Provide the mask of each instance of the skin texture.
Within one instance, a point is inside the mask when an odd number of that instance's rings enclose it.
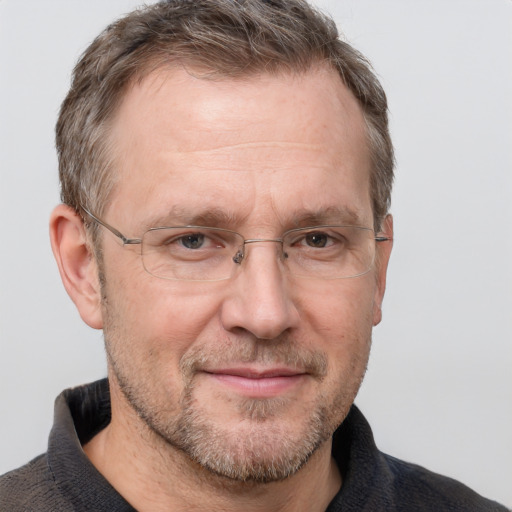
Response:
[[[370,349],[372,327],[380,321],[390,243],[378,244],[378,262],[365,276],[337,281],[290,277],[276,243],[253,243],[247,249],[248,255],[230,280],[211,283],[166,281],[145,273],[138,246],[124,247],[106,230],[102,236],[104,287],[99,284],[98,269],[80,219],[66,206],[58,206],[51,219],[52,243],[65,286],[85,321],[94,328],[104,328],[112,396],[112,422],[84,448],[91,460],[113,485],[137,510],[241,510],[324,510],[341,485],[341,476],[330,455],[332,433],[347,414],[364,376]],[[247,238],[278,238],[286,229],[317,224],[345,222],[372,227],[372,214],[369,191],[369,160],[362,115],[355,99],[332,70],[317,68],[302,75],[258,76],[246,80],[213,82],[199,79],[180,69],[158,70],[128,91],[115,120],[112,136],[118,171],[117,185],[103,218],[128,237],[138,237],[151,226],[195,223],[237,230]],[[392,235],[391,219],[387,218],[383,230]]]

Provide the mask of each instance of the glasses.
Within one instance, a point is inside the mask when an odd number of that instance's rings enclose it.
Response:
[[[324,225],[287,230],[281,238],[269,239],[246,239],[239,233],[226,229],[198,226],[157,227],[148,229],[140,238],[127,238],[119,231],[83,208],[92,219],[118,237],[124,245],[141,245],[141,253],[143,266],[148,273],[161,279],[191,281],[218,281],[230,279],[237,269],[247,257],[247,245],[267,242],[281,245],[280,258],[290,274],[306,278],[333,279],[351,278],[363,275],[369,272],[375,260],[376,250],[376,243],[390,241],[388,236],[377,236],[373,230],[365,227],[341,225]]]

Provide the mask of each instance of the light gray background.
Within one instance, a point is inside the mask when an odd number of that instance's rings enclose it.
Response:
[[[324,0],[316,3],[333,14],[349,40],[371,59],[389,95],[392,128],[398,163],[393,206],[397,231],[382,325],[376,329],[368,375],[357,401],[373,426],[377,442],[383,450],[461,480],[483,494],[512,506],[512,321],[512,179],[512,2],[508,0]],[[31,0],[0,0],[0,215],[1,222],[0,311],[0,473],[23,463],[44,450],[52,419],[53,399],[62,389],[106,375],[101,333],[85,327],[63,289],[49,247],[47,222],[50,211],[58,201],[57,165],[53,142],[53,129],[59,105],[66,92],[73,64],[89,42],[111,20],[139,3],[131,0]]]

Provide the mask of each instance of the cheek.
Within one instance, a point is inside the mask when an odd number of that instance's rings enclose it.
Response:
[[[374,275],[370,274],[352,279],[303,282],[301,291],[297,296],[297,303],[301,313],[301,317],[317,332],[330,336],[337,336],[341,339],[346,337],[352,338],[354,334],[371,330],[373,318],[375,291],[376,287]]]
[[[125,281],[112,279],[107,286],[108,306],[115,316],[117,331],[120,327],[130,340],[133,347],[139,354],[149,353],[160,360],[179,359],[210,325],[216,322],[219,306],[218,293],[214,293],[213,287],[207,288],[204,284],[167,281],[154,277],[144,272],[135,279]]]
[[[123,378],[124,382],[130,382],[136,385],[140,393],[146,394],[149,400],[161,400],[161,407],[168,407],[174,396],[184,385],[179,369],[182,358],[208,330],[209,324],[215,321],[216,304],[210,294],[185,291],[179,294],[175,283],[158,283],[156,278],[148,277],[155,280],[145,287],[143,278],[136,286],[124,287],[114,280],[107,282],[107,304],[104,310],[105,317],[104,328],[106,348],[109,358],[109,372]]]
[[[314,301],[310,293],[308,299],[303,302],[301,309],[303,319],[310,330],[309,338],[314,340],[313,344],[327,353],[330,368],[333,379],[346,378],[351,375],[357,380],[365,370],[369,354],[373,322],[374,296],[375,289],[373,276],[363,276],[356,279],[324,282],[322,292],[315,294]]]

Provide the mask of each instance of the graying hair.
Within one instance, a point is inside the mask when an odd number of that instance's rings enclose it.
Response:
[[[58,154],[62,201],[80,212],[82,206],[101,216],[115,183],[113,152],[109,146],[109,129],[115,113],[128,87],[160,67],[180,64],[192,69],[205,79],[219,80],[248,77],[260,73],[302,73],[319,64],[326,64],[336,70],[344,83],[352,92],[361,106],[367,129],[367,139],[372,161],[370,187],[375,229],[379,227],[389,209],[394,167],[393,149],[389,133],[386,96],[367,59],[341,38],[333,20],[301,0],[167,0],[135,10],[106,28],[83,53],[74,70],[70,90],[62,105],[56,128],[56,142]]]

